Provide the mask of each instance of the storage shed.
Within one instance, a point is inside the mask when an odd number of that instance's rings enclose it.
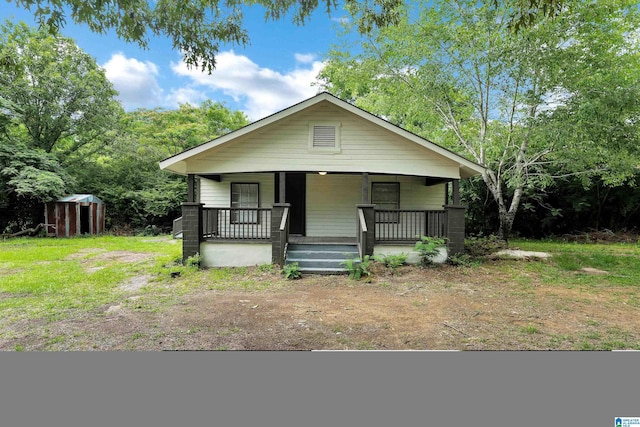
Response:
[[[71,237],[77,235],[91,234],[95,235],[105,231],[105,210],[106,206],[102,200],[95,196],[90,194],[74,194],[46,204],[45,211],[45,223],[47,236],[64,237]]]

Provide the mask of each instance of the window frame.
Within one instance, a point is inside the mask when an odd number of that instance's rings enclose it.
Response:
[[[230,182],[230,222],[232,224],[260,224],[260,215],[258,210],[260,207],[260,184],[257,182]],[[244,206],[238,205],[234,206],[234,186],[243,185],[256,186],[256,199],[255,206]],[[255,210],[255,216],[251,219],[251,210],[245,213],[250,218],[240,218],[242,212],[234,211],[234,209],[240,209]],[[240,194],[236,190],[235,194]]]
[[[380,202],[376,200],[375,188],[378,188],[382,186],[386,186],[393,187],[396,193],[396,201],[394,202],[395,206],[394,208],[381,208],[381,210],[391,210],[400,211],[400,182],[372,182],[371,187],[371,203],[375,205],[377,210],[380,203],[388,205],[393,202]],[[384,214],[384,219],[382,214],[377,215],[376,222],[379,223],[399,223],[399,212],[392,212]]]

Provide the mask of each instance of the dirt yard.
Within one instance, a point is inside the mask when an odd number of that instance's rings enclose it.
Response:
[[[73,311],[56,318],[10,324],[10,339],[0,340],[0,350],[22,349],[39,351],[186,350],[424,350],[583,350],[640,347],[640,318],[633,289],[621,287],[612,292],[610,288],[546,285],[539,275],[521,267],[525,263],[549,261],[493,260],[476,267],[443,266],[434,268],[402,267],[393,273],[378,265],[370,278],[356,281],[343,276],[307,276],[295,281],[285,280],[281,274],[261,268],[199,272],[174,278],[158,278],[148,274],[131,278],[121,284],[121,298],[92,312]],[[127,254],[115,253],[107,256],[131,259]],[[84,267],[92,269],[97,258]]]

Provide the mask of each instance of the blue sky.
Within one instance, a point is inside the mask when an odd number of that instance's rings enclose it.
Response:
[[[217,67],[211,75],[196,69],[188,69],[182,60],[180,53],[172,49],[171,42],[164,38],[151,39],[147,50],[140,49],[136,44],[126,43],[112,34],[102,35],[94,34],[85,26],[76,25],[69,20],[61,32],[66,36],[73,38],[82,49],[93,56],[106,71],[107,76],[119,92],[119,99],[127,110],[138,108],[175,108],[181,103],[198,104],[206,99],[223,102],[232,109],[239,109],[246,113],[251,120],[256,120],[316,94],[320,88],[312,85],[322,66],[322,60],[332,44],[338,42],[337,32],[338,20],[347,14],[341,10],[333,11],[329,17],[321,5],[305,26],[295,26],[288,17],[278,21],[265,22],[263,10],[256,7],[249,9],[245,15],[245,26],[250,38],[250,44],[246,46],[228,45],[221,48],[217,58]],[[3,2],[0,14],[2,20],[22,21],[35,26],[32,14],[12,3]]]

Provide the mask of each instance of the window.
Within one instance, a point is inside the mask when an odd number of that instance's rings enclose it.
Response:
[[[231,183],[231,223],[259,223],[259,217],[257,209],[259,206],[259,183]]]
[[[315,151],[333,153],[340,152],[340,124],[336,122],[311,122],[309,125],[309,149]]]
[[[372,195],[371,199],[372,203],[376,205],[374,209],[386,211],[393,210],[395,211],[399,210],[400,204],[400,184],[396,182],[374,182],[372,185]],[[376,217],[376,222],[398,222],[398,212],[379,212]]]

